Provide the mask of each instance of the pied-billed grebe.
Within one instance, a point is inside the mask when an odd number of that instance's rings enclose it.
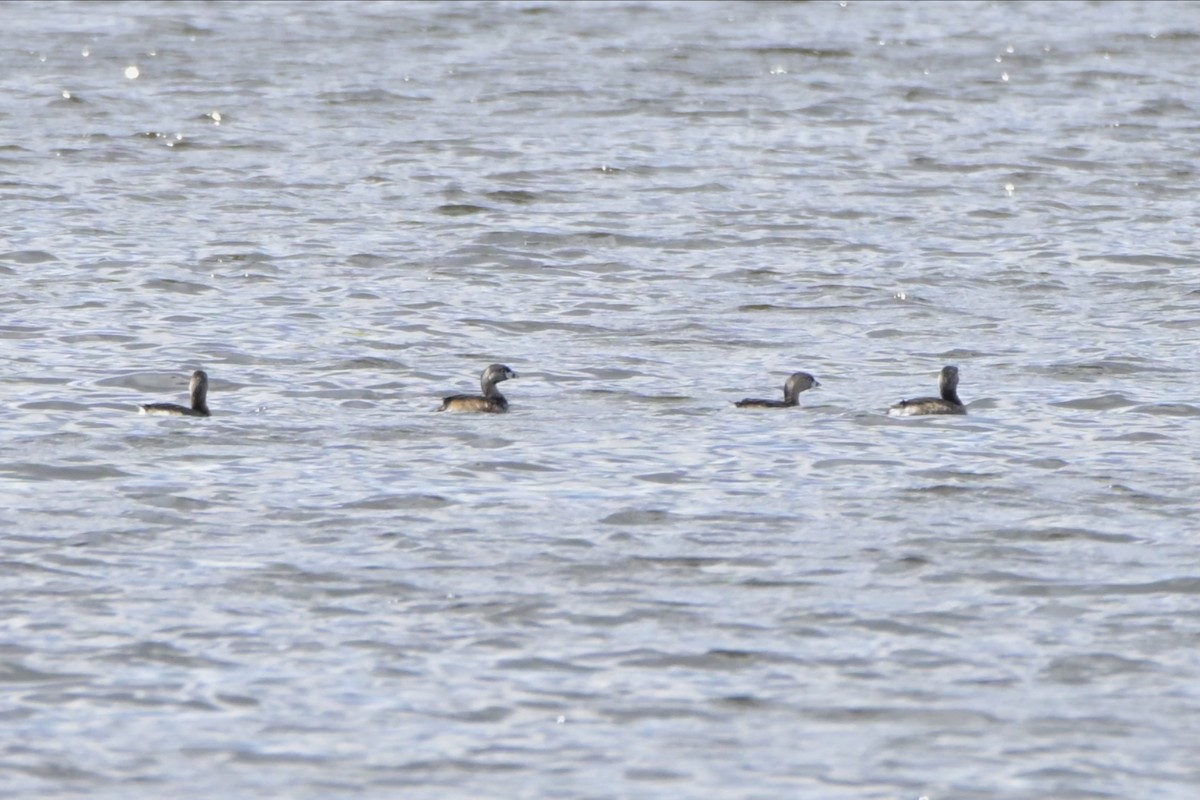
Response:
[[[189,388],[191,403],[191,408],[171,403],[160,403],[140,404],[141,413],[159,415],[192,416],[209,417],[210,413],[206,400],[208,385],[208,375],[202,370],[196,370],[192,375]]]
[[[810,374],[803,372],[798,372],[791,375],[786,381],[783,389],[784,397],[783,401],[747,398],[734,403],[738,408],[780,408],[798,406],[798,395],[802,392],[815,387],[819,387],[820,383]]]
[[[444,398],[442,404],[437,410],[442,411],[500,413],[508,410],[508,401],[496,388],[496,384],[509,379],[518,377],[514,371],[505,365],[492,364],[483,371],[480,380],[482,395],[455,395]]]
[[[887,413],[893,416],[946,415],[965,415],[967,410],[957,394],[958,376],[958,368],[954,366],[944,366],[940,373],[939,384],[940,398],[929,397],[904,400],[892,406]]]

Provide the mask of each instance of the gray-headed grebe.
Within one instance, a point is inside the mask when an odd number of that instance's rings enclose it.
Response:
[[[957,394],[957,388],[959,375],[957,366],[944,366],[940,373],[939,384],[940,398],[928,397],[904,400],[894,405],[889,409],[888,414],[894,416],[941,415],[965,415],[967,410]]]
[[[157,415],[191,416],[208,417],[210,413],[206,400],[208,385],[208,375],[202,370],[196,370],[192,375],[189,387],[191,402],[191,408],[171,403],[158,403],[140,404],[141,413]]]
[[[815,387],[819,387],[820,383],[811,375],[805,372],[798,372],[791,375],[787,380],[783,389],[784,401],[748,398],[735,402],[736,406],[740,408],[778,408],[798,406],[798,395],[802,392]]]
[[[485,369],[481,375],[480,381],[482,392],[481,396],[460,394],[444,398],[442,404],[437,410],[442,411],[500,413],[508,410],[508,401],[496,388],[496,384],[509,379],[518,377],[516,373],[507,366],[499,364],[492,364]]]

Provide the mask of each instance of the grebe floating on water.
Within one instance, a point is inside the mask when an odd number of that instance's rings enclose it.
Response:
[[[508,408],[508,401],[496,388],[496,384],[509,379],[518,377],[516,373],[507,366],[499,364],[492,364],[485,369],[481,375],[480,381],[482,392],[481,396],[460,394],[444,398],[442,404],[437,410],[442,411],[500,413],[506,412]]]
[[[819,387],[820,383],[811,375],[805,372],[798,372],[791,375],[786,382],[783,389],[785,399],[781,401],[774,400],[747,398],[734,403],[738,408],[780,408],[798,406],[798,395],[802,392],[812,388]]]
[[[140,404],[141,413],[155,415],[196,416],[203,417],[209,417],[210,413],[206,400],[208,385],[208,375],[202,370],[196,370],[192,375],[189,387],[191,402],[191,408],[172,403],[158,403]]]
[[[893,405],[887,413],[892,416],[943,415],[965,415],[967,410],[957,394],[958,376],[958,368],[954,366],[946,366],[941,369],[939,380],[940,398],[927,397],[905,400]]]

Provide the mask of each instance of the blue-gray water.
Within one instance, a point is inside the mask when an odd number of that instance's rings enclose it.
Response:
[[[0,5],[0,356],[1,796],[17,798],[568,798],[1193,799],[1200,790],[1200,609],[1197,199],[1200,195],[1200,6],[1176,3],[503,3],[62,3]],[[441,395],[472,390],[489,362],[513,366],[508,416],[434,414]],[[897,399],[933,393],[941,365],[958,364],[968,417],[894,420],[881,413]],[[194,368],[212,375],[211,420],[140,417],[136,402],[183,400]],[[783,412],[740,412],[730,400],[775,396],[792,371],[810,370],[823,385]]]

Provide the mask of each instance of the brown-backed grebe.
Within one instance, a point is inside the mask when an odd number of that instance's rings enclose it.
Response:
[[[959,375],[957,366],[946,366],[941,369],[939,380],[940,398],[928,397],[905,400],[893,405],[887,413],[892,416],[943,415],[966,415],[966,409],[957,393]]]
[[[455,395],[444,398],[442,404],[437,410],[442,411],[500,413],[507,411],[509,402],[496,388],[496,384],[509,379],[518,377],[516,373],[507,366],[493,363],[482,372],[480,380],[482,395]]]
[[[780,408],[798,406],[798,396],[802,392],[821,385],[812,375],[805,372],[798,372],[791,375],[786,381],[783,389],[784,397],[782,401],[774,400],[747,398],[736,402],[735,405],[740,408]]]
[[[189,387],[191,402],[191,408],[172,403],[158,403],[140,404],[141,413],[157,415],[193,416],[206,417],[211,416],[207,403],[208,375],[202,370],[196,370],[192,375]]]

